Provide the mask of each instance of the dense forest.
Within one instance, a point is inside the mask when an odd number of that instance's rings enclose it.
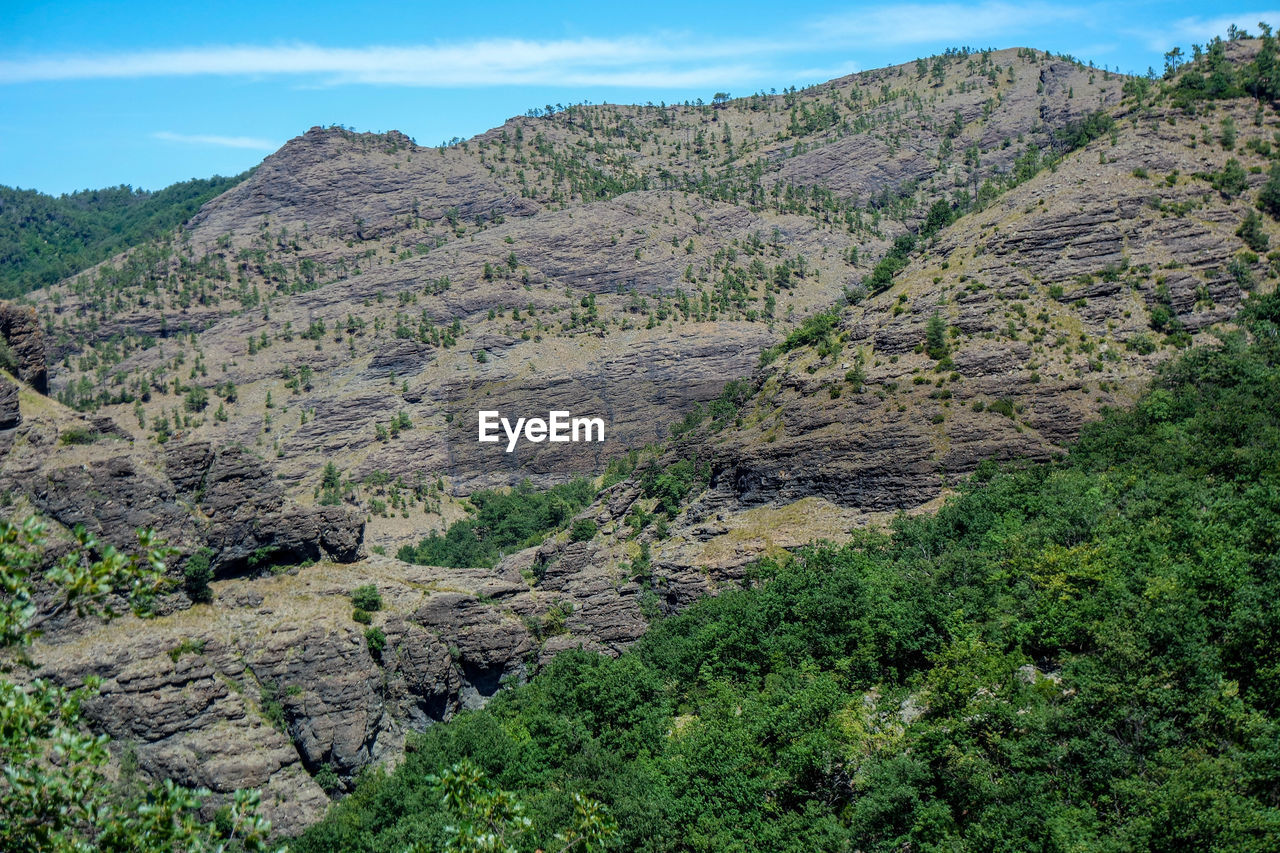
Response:
[[[752,581],[657,623],[637,645],[616,659],[585,652],[563,653],[531,682],[417,736],[395,772],[367,771],[354,792],[293,844],[295,851],[443,849],[484,831],[519,850],[561,849],[575,827],[594,822],[578,849],[596,848],[611,831],[617,849],[654,851],[1075,849],[1080,850],[1275,850],[1280,840],[1280,543],[1280,296],[1253,296],[1241,316],[1242,331],[1221,335],[1220,346],[1193,348],[1167,367],[1133,410],[1107,412],[1059,462],[1005,468],[987,464],[934,516],[901,518],[887,531],[865,531],[843,548],[818,545],[756,569]]]
[[[251,171],[235,176],[188,180],[151,193],[122,186],[96,190],[85,190],[56,197],[37,192],[0,186],[0,298],[12,298],[59,281],[130,247],[154,238],[184,222],[206,202],[243,180]]]

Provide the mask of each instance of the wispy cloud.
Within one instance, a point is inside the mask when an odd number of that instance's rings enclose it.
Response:
[[[193,134],[180,134],[167,131],[159,131],[150,135],[154,138],[165,141],[187,144],[269,151],[273,151],[280,147],[278,143],[264,139],[251,137]]]
[[[333,48],[304,44],[265,46],[244,45],[106,54],[49,56],[0,60],[0,83],[94,79],[192,76],[295,75],[319,77],[327,84],[363,84],[439,87],[503,85],[594,84],[625,86],[688,86],[757,78],[767,71],[748,59],[787,52],[789,45],[768,41],[730,40],[709,42],[641,37],[544,41],[505,39],[438,45]]]
[[[584,87],[597,86],[648,88],[750,87],[769,81],[814,77],[793,64],[822,51],[855,55],[866,49],[914,45],[1039,46],[1047,34],[1069,27],[1112,39],[1116,32],[1114,12],[1098,0],[1072,4],[1034,0],[978,0],[916,0],[899,4],[886,2],[799,22],[792,28],[753,38],[725,38],[679,31],[607,38],[541,39],[484,39],[427,44],[327,47],[304,43],[219,45],[172,49],[0,57],[0,84],[99,79],[177,78],[198,76],[291,77],[295,85],[311,88],[344,85],[363,85],[449,88],[524,85]],[[1216,16],[1187,19],[1132,34],[1139,42],[1163,49],[1223,32],[1232,18]],[[1250,12],[1233,16],[1243,26],[1264,18],[1280,22],[1280,12]],[[852,62],[842,62],[843,74],[855,69]]]

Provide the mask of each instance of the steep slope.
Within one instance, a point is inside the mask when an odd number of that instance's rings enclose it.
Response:
[[[1254,203],[1272,161],[1270,141],[1280,122],[1244,99],[1216,103],[1215,123],[1239,128],[1231,150],[1181,107],[1128,104],[1119,110],[1115,130],[938,233],[882,291],[831,315],[812,335],[761,369],[750,383],[704,415],[702,424],[673,442],[667,453],[588,512],[603,532],[589,547],[547,544],[536,553],[545,589],[568,593],[580,575],[594,576],[607,565],[637,608],[673,609],[737,580],[751,560],[818,538],[836,539],[898,511],[923,511],[984,460],[1046,460],[1056,455],[1101,408],[1129,403],[1160,362],[1194,341],[1211,342],[1214,327],[1231,316],[1249,288],[1274,289],[1275,259],[1253,252],[1276,236],[1276,224],[1255,216]],[[567,623],[587,639],[608,628],[584,609]],[[1233,159],[1244,186],[1219,190]],[[662,476],[683,464],[680,477]]]
[[[271,156],[248,180],[206,206],[175,241],[142,247],[35,299],[48,335],[55,393],[67,405],[106,412],[135,437],[236,442],[273,461],[292,499],[314,500],[321,457],[336,462],[364,509],[379,506],[360,483],[386,474],[406,488],[443,479],[452,495],[529,476],[542,483],[601,469],[608,457],[657,439],[695,403],[713,398],[725,378],[749,373],[760,351],[865,276],[896,235],[917,224],[936,199],[980,189],[1030,147],[1053,149],[1058,127],[1119,100],[1120,78],[1031,50],[954,53],[796,91],[699,106],[579,106],[518,119],[473,140],[443,149],[421,149],[401,134],[371,135],[317,127]],[[606,417],[608,444],[584,453],[480,453],[472,423],[450,419],[483,398],[505,409],[579,408]],[[448,502],[417,521],[372,514],[370,541],[392,549],[449,518]]]
[[[584,645],[617,652],[643,634],[649,619],[739,579],[751,559],[931,504],[984,458],[1048,458],[1103,406],[1128,400],[1163,357],[1230,314],[1244,286],[1271,273],[1261,258],[1235,260],[1253,191],[1224,196],[1193,173],[1220,173],[1230,155],[1262,171],[1274,116],[1254,127],[1251,102],[1222,102],[1251,148],[1228,154],[1179,109],[1119,102],[1123,80],[1030,50],[954,54],[793,92],[702,107],[578,107],[523,119],[449,149],[420,149],[404,138],[314,129],[276,153],[245,184],[207,206],[174,241],[140,248],[33,300],[52,354],[53,390],[63,403],[105,419],[91,429],[120,436],[82,445],[60,439],[77,416],[51,400],[20,398],[24,442],[0,464],[0,487],[18,512],[32,507],[106,528],[149,499],[140,486],[113,503],[92,500],[116,460],[133,457],[181,513],[141,516],[189,553],[206,545],[219,572],[213,603],[81,637],[53,637],[38,653],[49,674],[74,682],[93,670],[111,685],[92,710],[98,723],[130,741],[147,771],[218,789],[262,784],[275,798],[268,811],[289,831],[317,817],[315,774],[342,787],[366,762],[394,753],[405,730],[447,717],[562,650]],[[701,402],[714,414],[688,418],[674,444],[638,458],[639,468],[583,514],[600,532],[592,538],[565,531],[489,570],[425,569],[378,557],[343,566],[321,544],[332,523],[301,530],[295,518],[329,519],[333,501],[360,512],[371,547],[392,550],[456,519],[473,488],[532,477],[545,484],[601,469],[612,454],[662,439]],[[465,417],[480,405],[606,410],[610,442],[595,453],[481,453]],[[375,581],[388,601],[380,647],[352,623],[346,592]],[[253,502],[203,488],[219,465],[269,498],[276,526],[262,539]],[[205,760],[261,748],[274,757],[254,764]],[[149,724],[192,701],[181,725]],[[1103,135],[1060,160],[1088,126]],[[1119,119],[1112,129],[1089,118],[1110,104]],[[273,549],[274,579],[250,579]],[[86,664],[83,641],[111,652]],[[725,380],[751,378],[717,403]],[[913,254],[897,238],[928,234]],[[67,492],[88,496],[63,512]]]

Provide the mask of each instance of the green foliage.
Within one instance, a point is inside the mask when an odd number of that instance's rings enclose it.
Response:
[[[1270,170],[1268,179],[1260,191],[1257,203],[1258,207],[1274,219],[1280,220],[1280,163],[1273,165]]]
[[[208,406],[208,392],[205,388],[194,385],[188,388],[184,400],[184,406],[187,411],[195,413],[203,411]]]
[[[907,266],[910,256],[916,245],[916,236],[909,232],[897,237],[889,251],[877,264],[871,273],[863,279],[863,285],[869,294],[873,295],[888,289],[892,284],[893,276]]]
[[[340,505],[343,497],[343,486],[341,473],[333,461],[329,459],[323,468],[318,498],[321,505]]]
[[[778,345],[780,352],[785,353],[803,346],[813,345],[825,338],[835,327],[839,320],[840,315],[838,310],[833,308],[808,317]]]
[[[1262,219],[1255,211],[1250,211],[1242,222],[1236,233],[1252,251],[1260,253],[1266,251],[1269,245],[1269,237],[1263,229]]]
[[[324,763],[316,773],[314,777],[317,784],[326,794],[331,795],[337,792],[341,787],[341,779],[333,768],[330,763]]]
[[[1261,49],[1251,62],[1234,65],[1227,59],[1225,43],[1220,37],[1215,37],[1207,46],[1197,61],[1184,66],[1185,70],[1171,90],[1173,104],[1185,108],[1199,101],[1236,98],[1249,94],[1259,99],[1274,100],[1280,95],[1280,77],[1277,73],[1275,38],[1268,32],[1263,33]]]
[[[1054,133],[1055,141],[1068,151],[1072,151],[1084,147],[1090,142],[1112,132],[1115,123],[1113,118],[1109,113],[1102,111],[1097,111],[1079,119],[1070,121],[1061,129]]]
[[[19,373],[19,365],[17,357],[4,339],[0,336],[0,371],[6,372],[12,376],[17,377]]]
[[[416,737],[403,765],[391,774],[370,774],[295,845],[300,852],[461,847],[486,830],[515,850],[554,849],[551,828],[566,825],[576,791],[604,803],[616,820],[619,849],[649,851],[971,850],[1274,850],[1280,842],[1280,715],[1280,556],[1280,297],[1251,297],[1237,332],[1212,349],[1194,349],[1167,367],[1133,411],[1106,413],[1063,461],[1002,472],[987,464],[934,516],[900,517],[889,531],[860,533],[849,546],[804,548],[792,559],[762,564],[744,588],[723,591],[653,625],[644,638],[616,659],[576,650],[562,653],[531,681]],[[451,764],[460,777],[443,803],[433,771]]]
[[[705,485],[708,473],[704,470],[699,470],[692,459],[684,458],[663,467],[655,463],[646,468],[641,477],[642,493],[646,498],[657,498],[657,510],[664,513],[669,517],[673,517],[680,511],[685,500],[697,485]]]
[[[381,661],[383,652],[386,648],[387,640],[384,631],[378,627],[375,626],[366,628],[364,635],[370,653],[375,660]]]
[[[1125,343],[1127,348],[1141,355],[1148,355],[1152,353],[1157,349],[1157,344],[1147,335],[1142,333],[1138,333],[1129,338]]]
[[[986,410],[997,413],[1009,418],[1015,417],[1015,408],[1012,399],[1002,397],[986,405]]]
[[[954,221],[959,212],[953,208],[951,204],[944,199],[938,199],[931,206],[919,231],[921,237],[930,237]]]
[[[183,571],[183,582],[184,590],[193,603],[209,603],[214,599],[210,585],[214,575],[210,562],[215,553],[210,548],[201,548],[189,557]]]
[[[636,450],[631,450],[624,456],[610,460],[602,477],[601,490],[606,489],[624,480],[629,476],[636,466],[639,454]]]
[[[225,833],[201,823],[198,810],[207,791],[190,791],[168,781],[121,795],[108,779],[108,738],[87,733],[80,715],[81,705],[95,694],[100,681],[90,677],[80,689],[69,690],[37,677],[13,681],[7,676],[14,668],[31,666],[23,652],[46,621],[74,612],[80,618],[110,618],[116,615],[109,602],[122,599],[138,615],[148,615],[155,595],[167,587],[164,559],[169,552],[149,533],[139,533],[139,555],[125,555],[77,530],[75,544],[50,565],[43,552],[43,525],[31,517],[21,524],[0,518],[0,730],[0,849],[22,853],[94,850],[109,853],[162,853],[224,850],[219,835],[234,837],[240,850],[265,851],[269,825],[256,816],[258,793],[237,792],[228,807]],[[177,648],[175,657],[203,649],[200,643],[188,640]]]
[[[1221,172],[1215,174],[1212,179],[1213,186],[1226,197],[1233,197],[1238,195],[1247,189],[1247,175],[1241,163],[1236,158],[1230,158],[1224,166]]]
[[[366,584],[353,589],[350,594],[354,607],[370,612],[376,612],[382,609],[383,602],[380,594],[375,584]]]
[[[372,615],[367,611],[358,607],[355,607],[352,612],[352,618],[354,622],[367,625],[372,623]]]
[[[92,444],[101,436],[98,432],[83,426],[73,426],[63,431],[59,437],[59,442],[64,445],[85,445]]]
[[[719,395],[705,406],[697,402],[683,419],[671,428],[672,435],[677,437],[692,431],[702,424],[709,415],[711,419],[711,430],[719,431],[736,419],[740,408],[748,402],[754,393],[756,387],[748,380],[731,380],[724,387]]]
[[[168,652],[172,661],[176,663],[185,655],[189,654],[200,655],[204,653],[205,645],[203,640],[195,640],[187,639],[182,641]]]
[[[260,709],[264,717],[273,727],[282,732],[287,732],[288,725],[283,704],[280,700],[278,685],[272,682],[265,681],[260,684],[259,701]]]
[[[397,552],[398,559],[417,564],[456,567],[492,567],[506,553],[538,543],[550,533],[563,528],[574,515],[590,503],[597,493],[590,480],[579,478],[540,492],[527,480],[509,491],[481,490],[471,495],[469,500],[475,509],[474,516],[454,522],[442,536],[435,531],[416,546],[404,545]]]
[[[419,839],[406,853],[433,853],[438,850],[460,853],[503,853],[523,848],[519,843],[534,830],[533,822],[526,814],[526,805],[510,792],[497,788],[474,762],[464,759],[439,774],[426,777],[425,781],[439,798],[440,806],[453,819],[433,845]],[[567,827],[551,836],[561,853],[578,850],[588,853],[606,850],[616,838],[617,824],[602,804],[575,792],[571,795],[572,811]]]
[[[156,192],[134,190],[127,186],[85,191],[54,197],[34,191],[0,187],[0,298],[11,298],[54,283],[87,268],[128,247],[151,240],[176,227],[196,212],[204,203],[245,179],[250,171],[237,176],[185,181]]]
[[[579,542],[588,541],[595,537],[598,531],[598,526],[595,521],[588,518],[580,518],[573,523],[570,529],[570,538],[572,542]]]
[[[925,352],[932,358],[940,361],[947,358],[950,353],[947,337],[947,324],[940,314],[935,312],[928,321],[926,331]]]

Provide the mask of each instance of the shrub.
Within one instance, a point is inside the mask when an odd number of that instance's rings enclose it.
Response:
[[[1225,196],[1230,198],[1239,195],[1247,188],[1247,175],[1240,162],[1234,158],[1230,158],[1221,172],[1216,174],[1213,179],[1213,185]]]
[[[1258,208],[1265,212],[1274,219],[1280,220],[1280,163],[1272,166],[1269,175],[1269,179],[1260,191],[1257,203]]]
[[[203,411],[208,406],[208,391],[202,387],[198,386],[192,386],[187,391],[184,401],[184,407],[187,411],[195,413]]]
[[[324,763],[316,773],[314,779],[317,784],[327,795],[331,795],[337,791],[341,786],[341,782],[340,778],[330,763]]]
[[[19,367],[17,359],[3,337],[0,337],[0,369],[16,377],[19,371]]]
[[[367,625],[372,623],[372,617],[370,613],[362,608],[356,607],[352,613],[352,618],[355,622]]]
[[[183,571],[183,578],[184,590],[193,603],[208,603],[212,601],[213,595],[209,584],[213,578],[213,571],[211,567],[211,559],[214,553],[211,549],[207,548],[198,549],[188,560]]]
[[[1002,397],[986,405],[987,410],[995,412],[1009,418],[1013,418],[1015,413],[1014,405],[1011,399]]]
[[[1129,349],[1141,355],[1147,355],[1153,353],[1157,348],[1155,342],[1146,334],[1139,333],[1129,338],[1125,345]]]
[[[379,611],[383,605],[380,594],[376,586],[371,584],[358,587],[351,591],[350,596],[354,605],[358,609],[373,612]]]
[[[1262,228],[1262,218],[1256,211],[1250,211],[1242,222],[1236,233],[1252,251],[1260,253],[1266,251],[1269,245],[1269,237]]]
[[[403,545],[397,553],[398,559],[416,564],[463,568],[493,566],[504,553],[541,542],[549,532],[561,529],[596,496],[596,490],[591,482],[583,477],[539,492],[527,480],[508,492],[484,490],[473,493],[469,500],[475,508],[475,517],[455,521],[443,535],[435,531],[415,545]]]
[[[63,431],[60,436],[60,443],[64,445],[86,445],[94,443],[99,437],[99,433],[85,427],[79,426],[75,426]]]
[[[370,652],[375,659],[380,661],[387,642],[385,634],[381,628],[375,627],[368,627],[364,633],[365,638]]]
[[[598,525],[593,520],[585,518],[580,518],[575,521],[572,526],[570,532],[570,537],[572,542],[581,542],[593,539],[598,531]]]

